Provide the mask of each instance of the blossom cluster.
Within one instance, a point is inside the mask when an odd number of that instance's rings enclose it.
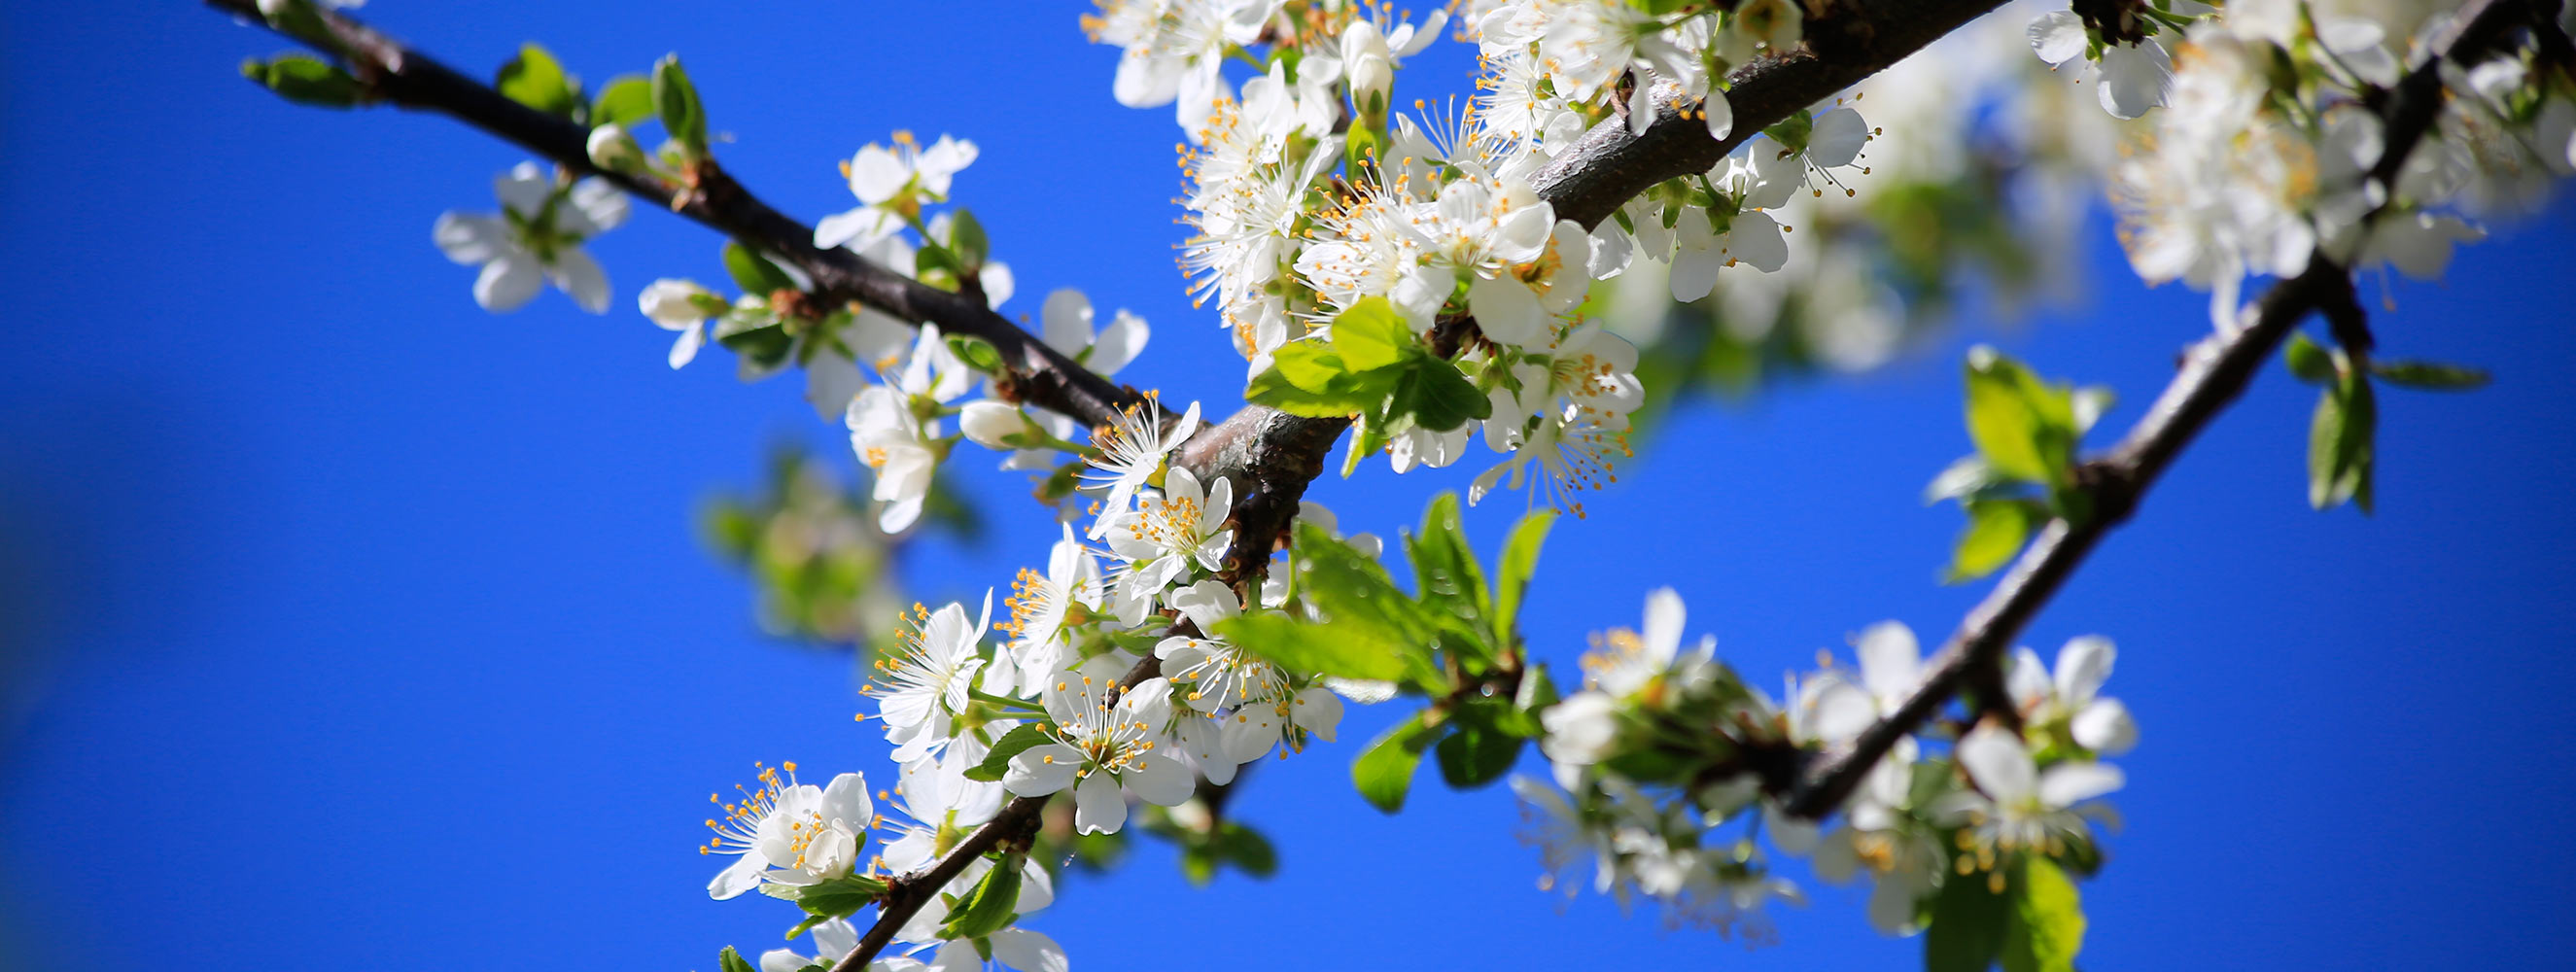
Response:
[[[833,810],[832,790],[810,794],[765,775],[764,790],[729,808],[711,852],[744,854],[709,887],[720,898],[754,888],[816,908],[811,887],[841,888],[924,869],[974,828],[995,819],[1008,799],[1069,793],[1077,833],[1117,833],[1128,823],[1130,800],[1171,808],[1192,798],[1199,780],[1228,783],[1243,764],[1333,738],[1344,705],[1317,673],[1292,671],[1236,646],[1214,632],[1248,610],[1224,569],[1235,548],[1232,481],[1202,480],[1169,457],[1200,425],[1195,404],[1173,417],[1150,395],[1081,447],[1029,437],[1036,424],[1005,405],[988,436],[996,447],[1081,450],[1081,491],[1095,500],[1087,530],[1063,523],[1043,569],[1022,569],[997,621],[991,593],[971,615],[966,604],[914,608],[896,644],[875,662],[867,689],[902,777],[897,823],[872,815],[865,803]],[[900,944],[938,951],[934,963],[980,955],[1023,970],[1061,967],[1063,953],[1041,935],[1014,928],[967,929],[928,907],[894,936]],[[1253,610],[1278,609],[1290,601],[1283,576],[1260,585]],[[953,878],[950,893],[963,902],[990,876],[988,865]],[[1014,916],[1030,912],[1042,869],[1028,864]],[[1298,519],[1330,529],[1331,513],[1309,503]],[[816,944],[829,952],[840,933],[816,924]],[[934,335],[923,340],[914,360],[943,348]],[[1363,534],[1345,542],[1374,554],[1379,544]],[[862,448],[892,448],[880,440],[862,440]],[[872,832],[883,850],[867,850]]]
[[[1776,700],[1713,659],[1713,637],[1685,648],[1683,602],[1668,588],[1648,597],[1643,632],[1618,629],[1599,637],[1584,660],[1585,686],[1545,713],[1543,749],[1553,764],[1554,785],[1520,776],[1512,784],[1528,805],[1547,871],[1541,886],[1553,887],[1589,859],[1594,889],[1626,903],[1639,896],[1660,902],[1674,921],[1759,930],[1761,905],[1772,899],[1801,900],[1797,885],[1772,873],[1765,850],[1810,859],[1815,875],[1831,883],[1868,882],[1870,922],[1891,935],[1919,931],[1931,899],[1949,881],[1980,881],[1994,894],[2032,858],[2088,873],[2101,856],[2093,822],[2117,819],[2097,799],[2123,785],[2119,769],[2101,760],[2134,747],[2138,733],[2125,705],[2100,693],[2117,654],[2109,640],[2077,637],[2059,651],[2053,669],[2026,647],[2010,656],[2007,711],[1984,714],[1960,733],[1929,725],[1901,736],[1837,809],[1841,817],[1830,830],[1782,809],[1783,780],[1764,774],[1800,764],[1780,757],[1842,748],[1907,702],[1929,676],[1912,630],[1894,620],[1870,626],[1854,639],[1858,670],[1834,664],[1790,680]]]
[[[2442,60],[2436,121],[2390,173],[2381,156],[2392,148],[2380,106],[2396,95],[2404,62],[2387,23],[2370,17],[2337,15],[2295,0],[2242,0],[2180,29],[2171,83],[2151,136],[2111,171],[2124,245],[2137,272],[2151,284],[2178,279],[2212,294],[2212,322],[2222,330],[2238,326],[2242,282],[2248,275],[2296,276],[2319,256],[2348,268],[2391,267],[2410,278],[2433,279],[2444,273],[2455,244],[2484,236],[2466,217],[2530,208],[2542,200],[2551,181],[2576,171],[2576,95],[2532,68],[2528,51],[2508,51],[2467,67]],[[2032,36],[2044,59],[2076,43],[2061,33],[2044,39],[2036,24]],[[2442,13],[2421,21],[2418,37],[2430,36],[2450,18]]]
[[[1606,483],[1625,451],[1629,416],[1644,400],[1631,345],[1585,320],[1581,308],[1593,282],[1620,276],[1639,255],[1668,266],[1672,296],[1689,301],[1711,292],[1720,269],[1741,264],[1769,274],[1787,261],[1786,227],[1769,214],[1796,195],[1836,188],[1874,134],[1851,104],[1821,104],[1748,139],[1709,173],[1657,187],[1594,228],[1561,218],[1535,185],[1588,128],[1620,118],[1638,132],[1667,110],[1702,121],[1714,137],[1732,135],[1733,118],[1719,80],[1731,66],[1799,42],[1805,9],[1795,1],[1685,6],[1657,15],[1615,0],[1524,0],[1466,5],[1457,12],[1460,33],[1478,44],[1480,93],[1462,104],[1394,112],[1396,71],[1451,23],[1447,8],[1414,23],[1373,4],[1286,5],[1276,0],[1109,2],[1089,23],[1095,40],[1123,47],[1114,91],[1122,103],[1145,108],[1175,102],[1191,143],[1183,148],[1185,222],[1194,230],[1179,261],[1196,299],[1215,304],[1256,378],[1275,369],[1315,414],[1359,414],[1354,457],[1384,450],[1396,471],[1455,463],[1476,435],[1507,458],[1478,479],[1471,501],[1505,481],[1520,487],[1534,458],[1543,473],[1534,492],[1560,508],[1581,509],[1569,494]],[[1333,369],[1280,361],[1298,342],[1335,342],[1336,320],[1379,300],[1397,314],[1414,344],[1454,366],[1484,402],[1459,415],[1334,386]],[[1219,70],[1229,58],[1262,66],[1234,90]]]

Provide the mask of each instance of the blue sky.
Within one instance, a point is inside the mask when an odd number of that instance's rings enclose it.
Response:
[[[442,208],[490,209],[489,179],[524,156],[448,121],[387,110],[345,114],[289,107],[235,78],[238,60],[282,45],[189,5],[69,4],[0,14],[0,207],[11,351],[0,359],[0,820],[0,949],[30,967],[711,968],[719,944],[766,947],[793,917],[772,901],[706,901],[702,794],[747,779],[753,759],[885,773],[883,743],[858,727],[847,660],[762,638],[743,582],[698,548],[689,511],[709,491],[755,482],[771,443],[834,440],[789,381],[741,386],[718,355],[675,375],[631,295],[656,275],[722,279],[712,234],[650,210],[594,245],[620,295],[603,318],[550,294],[514,316],[484,315],[428,236]],[[2497,384],[2473,395],[2385,394],[2378,517],[2305,509],[2302,454],[2311,393],[2275,370],[2202,441],[2031,628],[2034,647],[2098,631],[2124,649],[2111,686],[2144,725],[2105,874],[2085,886],[2088,967],[2329,968],[2563,966],[2576,860],[2562,825],[2576,602],[2576,523],[2560,494],[2576,474],[2568,282],[2576,209],[2564,202],[2468,251],[2443,285],[2399,284],[2377,327],[2388,353],[2490,365]],[[1021,282],[1014,313],[1061,285],[1154,321],[1153,348],[1123,376],[1174,397],[1233,402],[1238,372],[1209,316],[1189,309],[1171,262],[1174,128],[1168,112],[1120,110],[1108,97],[1112,52],[1083,45],[1067,7],[767,4],[706,23],[703,5],[380,1],[367,11],[399,35],[479,72],[536,38],[596,82],[679,47],[701,86],[729,167],[786,211],[809,218],[850,205],[833,162],[895,127],[974,138],[984,155],[957,183]],[[2100,220],[2086,233],[2091,290],[2074,310],[2014,324],[1967,322],[1880,373],[1787,387],[1745,406],[1693,405],[1551,544],[1527,633],[1562,664],[1592,629],[1633,623],[1648,589],[1674,585],[1726,658],[1766,681],[1883,617],[1938,638],[1983,591],[1934,583],[1958,517],[1915,500],[1926,479],[1962,451],[1955,362],[1971,340],[1996,341],[2053,376],[2113,385],[2131,422],[2206,322],[2199,294],[2136,285]],[[1541,892],[1507,792],[1422,789],[1399,817],[1374,813],[1346,785],[1351,746],[1402,714],[1355,708],[1340,744],[1261,769],[1233,807],[1279,845],[1282,875],[1191,890],[1154,844],[1109,878],[1077,880],[1038,923],[1088,968],[1539,967],[1568,963],[1905,968],[1920,945],[1871,933],[1852,889],[1816,888],[1759,949]],[[967,450],[948,468],[983,494],[1000,528],[980,547],[933,546],[916,559],[916,590],[962,597],[1044,556],[1043,515]],[[1314,488],[1352,526],[1389,534],[1471,469],[1393,477],[1380,467]],[[1488,552],[1519,509],[1507,502],[1467,521]]]

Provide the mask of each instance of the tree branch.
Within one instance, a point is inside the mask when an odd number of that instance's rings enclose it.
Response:
[[[331,36],[326,42],[284,34],[341,60],[373,96],[405,108],[439,111],[550,159],[574,173],[601,177],[626,191],[792,263],[813,280],[812,296],[825,308],[855,302],[913,323],[937,325],[944,334],[972,335],[998,348],[1015,392],[1021,399],[1098,426],[1141,397],[1081,367],[972,297],[933,288],[867,260],[844,248],[815,248],[812,229],[762,202],[708,158],[696,166],[694,187],[676,188],[657,180],[601,170],[587,156],[588,129],[568,119],[535,110],[340,13],[317,6],[313,9]],[[254,0],[207,0],[208,5],[253,22],[266,24]]]
[[[2187,350],[2180,372],[2139,422],[2108,453],[2079,467],[2077,480],[2095,512],[2081,524],[2054,518],[1930,660],[1923,680],[1899,708],[1865,730],[1849,747],[1821,757],[1789,787],[1785,810],[1799,816],[1818,820],[1836,810],[1899,739],[1915,731],[1982,671],[2000,671],[2008,647],[2102,538],[2130,516],[2145,492],[2202,430],[2233,402],[2301,320],[2312,311],[2322,313],[2339,333],[2362,333],[2362,316],[2348,271],[2317,251],[2301,275],[2275,284],[2257,301],[2251,321],[2240,331],[2212,335]],[[2373,176],[2393,175],[2434,122],[2444,93],[2438,74],[2440,60],[2466,58],[2497,43],[2514,28],[2530,25],[2542,7],[2522,0],[2477,0],[2454,17],[2445,37],[2436,37],[2426,49],[2443,52],[2410,71],[2379,109],[2387,125],[2386,148]]]

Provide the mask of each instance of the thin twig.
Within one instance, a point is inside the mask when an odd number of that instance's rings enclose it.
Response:
[[[314,10],[330,33],[328,41],[294,38],[343,61],[373,97],[402,107],[442,112],[543,156],[574,173],[601,177],[638,196],[794,264],[813,281],[816,305],[829,309],[855,302],[913,323],[937,325],[944,334],[970,335],[992,343],[1000,353],[1018,398],[1098,426],[1141,397],[1078,365],[972,297],[934,288],[871,262],[844,248],[821,249],[813,245],[813,229],[763,203],[709,158],[698,163],[695,186],[685,191],[657,180],[598,169],[587,156],[588,129],[574,121],[533,109],[343,14],[316,6]],[[264,25],[254,0],[207,0],[208,5]]]
[[[2179,373],[2140,421],[2107,454],[2080,467],[2077,487],[2091,500],[2092,516],[2078,524],[2054,518],[1930,660],[1922,681],[1900,707],[1868,728],[1848,746],[1818,759],[1791,787],[1785,809],[1792,814],[1817,820],[1836,810],[1899,739],[1913,732],[1983,671],[2000,672],[2005,652],[2104,535],[2128,518],[2143,495],[2193,439],[2237,398],[2300,321],[2312,311],[2322,313],[2339,332],[2360,333],[2362,316],[2348,271],[2319,251],[2300,275],[2274,284],[2257,303],[2251,320],[2241,330],[2210,336],[2187,351]],[[2536,8],[2525,0],[2479,0],[2456,14],[2445,37],[2436,37],[2427,49],[2444,53],[2418,66],[2403,79],[2381,110],[2387,122],[2386,153],[2372,172],[2393,174],[2432,125],[2444,96],[2438,73],[2441,60],[2468,57],[2528,22]]]

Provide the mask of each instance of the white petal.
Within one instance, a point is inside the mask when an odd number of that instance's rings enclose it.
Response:
[[[507,208],[523,216],[532,218],[540,212],[553,192],[552,179],[534,162],[522,162],[507,173],[496,178],[494,184],[495,194]]]
[[[2071,722],[2070,731],[2078,744],[2108,755],[2117,755],[2127,752],[2136,745],[2138,730],[2125,705],[2115,698],[2099,698],[2078,712]]]
[[[1075,786],[1076,824],[1078,833],[1115,833],[1121,829],[1128,815],[1124,794],[1116,779],[1109,773],[1096,770]]]
[[[505,222],[493,216],[450,211],[441,215],[433,227],[433,241],[449,259],[459,264],[478,265],[489,262],[504,253],[518,249]]]
[[[730,899],[752,889],[760,883],[765,864],[761,856],[757,854],[744,854],[711,881],[708,888],[711,898],[718,900]]]
[[[545,282],[545,272],[532,254],[509,254],[484,265],[473,290],[476,302],[488,311],[499,313],[517,309],[535,296]]]
[[[2041,802],[2049,807],[2066,807],[2119,789],[2124,783],[2124,775],[2117,767],[2102,763],[2068,762],[2051,767],[2039,780],[2038,789]]]
[[[1087,297],[1079,289],[1063,288],[1050,293],[1043,302],[1040,315],[1044,342],[1054,350],[1070,357],[1081,354],[1092,342],[1093,307]]]
[[[2036,770],[2031,756],[2019,735],[1988,724],[1981,724],[1961,739],[1956,747],[1956,759],[1977,787],[1998,803],[2013,804],[2028,798],[2036,790]]]
[[[1057,792],[1074,782],[1075,774],[1085,759],[1079,751],[1061,744],[1043,744],[1024,751],[1012,757],[1005,772],[1004,785],[1011,793],[1021,796],[1042,796]]]
[[[1103,328],[1093,340],[1090,357],[1084,362],[1089,369],[1104,376],[1111,375],[1135,359],[1147,344],[1150,331],[1144,318],[1122,309],[1115,313],[1110,324]]]
[[[1668,663],[1678,649],[1686,617],[1686,610],[1682,598],[1672,588],[1666,587],[1651,592],[1646,601],[1642,637],[1647,657]]]
[[[1725,93],[1712,87],[1703,103],[1707,130],[1712,138],[1723,140],[1730,136],[1735,122],[1730,103]]]
[[[1175,806],[1189,799],[1193,791],[1193,776],[1179,760],[1156,753],[1148,753],[1120,774],[1121,782],[1141,799],[1158,806]]]
[[[2143,40],[2134,45],[2110,45],[2105,48],[2100,66],[2101,74],[2097,95],[2103,108],[2116,118],[2133,119],[2163,103],[2172,80],[2171,62],[2163,48],[2154,40]]]
[[[1478,276],[1470,282],[1468,300],[1470,312],[1476,317],[1479,330],[1496,342],[1509,345],[1526,345],[1540,338],[1545,316],[1534,293],[1517,278],[1489,279]]]
[[[2055,672],[2055,687],[2060,701],[2069,706],[2081,706],[2092,699],[2112,672],[2117,650],[2109,639],[2096,635],[2072,638],[2060,651]]]
[[[1067,955],[1057,943],[1042,933],[1026,929],[1010,928],[996,932],[987,939],[992,948],[995,959],[1005,965],[1023,972],[1068,972],[1069,966]]]
[[[2035,17],[2027,26],[2027,36],[2034,51],[2040,60],[2052,66],[2062,65],[2083,53],[2089,41],[2080,17],[2070,10],[2058,10]]]
[[[1878,623],[1864,630],[1857,640],[1856,647],[1864,683],[1872,694],[1884,700],[1899,697],[1911,691],[1917,679],[1920,660],[1919,645],[1913,632],[1901,622],[1891,620]]]
[[[848,181],[853,194],[863,202],[872,205],[885,202],[895,196],[912,179],[912,169],[892,151],[872,143],[859,150],[851,160]]]
[[[1830,168],[1852,164],[1868,139],[1869,134],[1866,123],[1857,111],[1848,107],[1838,107],[1815,117],[1810,137],[1808,159],[1821,167]]]
[[[573,298],[578,306],[593,314],[606,313],[610,298],[609,285],[602,269],[587,253],[579,249],[568,249],[557,254],[551,274],[557,286]]]

